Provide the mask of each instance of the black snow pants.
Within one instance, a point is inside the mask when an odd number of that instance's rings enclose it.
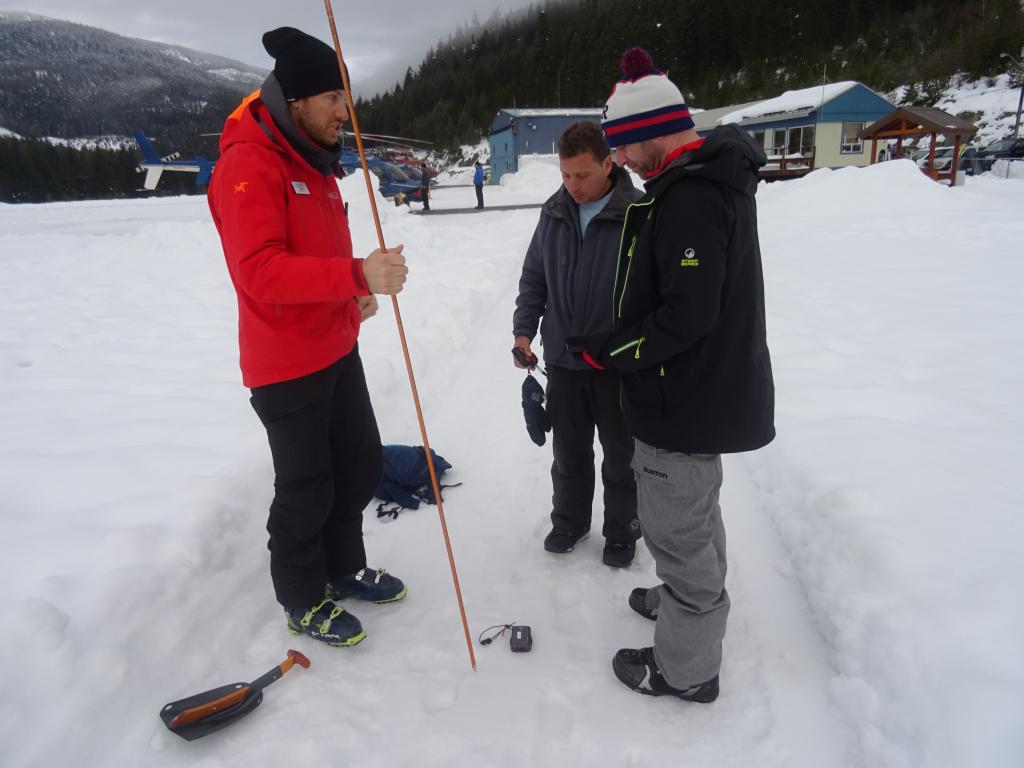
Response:
[[[574,370],[548,364],[547,409],[552,425],[553,462],[551,472],[553,487],[553,507],[551,515],[553,527],[578,534],[590,529],[595,482],[594,430],[596,426],[604,457],[601,467],[603,486],[604,522],[602,533],[607,540],[621,542],[633,541],[640,538],[635,477],[630,465],[633,453],[633,445],[619,405],[619,376],[613,372]]]
[[[365,379],[358,347],[329,367],[301,378],[251,389],[251,403],[267,431],[275,474],[275,492],[267,525],[271,558],[271,574],[277,599],[286,608],[308,609],[323,599],[325,583],[367,567],[362,532],[362,512],[371,499],[381,476],[381,442]]]

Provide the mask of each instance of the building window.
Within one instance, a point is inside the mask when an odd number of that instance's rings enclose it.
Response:
[[[756,144],[763,149],[765,146],[765,135],[767,133],[763,130],[751,132],[751,135]]]
[[[785,128],[777,128],[775,129],[771,129],[771,138],[770,149],[772,154],[777,155],[784,154],[786,147],[786,136],[787,132]]]
[[[858,133],[864,128],[864,122],[849,122],[843,124],[843,128],[841,154],[862,154],[864,150],[864,146],[862,140],[858,137]]]
[[[790,128],[788,132],[787,149],[787,154],[806,154],[813,150],[815,143],[815,128],[813,125]]]

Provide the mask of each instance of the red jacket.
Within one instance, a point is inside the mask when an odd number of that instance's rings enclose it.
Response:
[[[238,299],[240,363],[244,386],[253,387],[294,379],[325,368],[353,350],[361,318],[354,297],[369,294],[362,272],[362,259],[353,259],[349,228],[336,179],[314,169],[291,146],[277,128],[262,101],[256,98],[228,120],[221,141],[221,152],[207,196]],[[276,143],[266,134],[257,119],[275,135]]]

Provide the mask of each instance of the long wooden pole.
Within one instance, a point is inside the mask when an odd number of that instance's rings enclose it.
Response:
[[[391,298],[420,430],[444,539],[471,664],[475,672],[477,666],[463,600],[456,566],[445,517],[439,483],[427,434],[421,405],[397,297],[393,294]],[[387,250],[372,185],[348,74],[344,61],[332,7],[331,0],[324,0],[350,116],[360,158],[369,200],[381,251]]]

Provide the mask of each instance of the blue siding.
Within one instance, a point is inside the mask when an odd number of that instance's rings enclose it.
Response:
[[[513,117],[507,110],[500,110],[489,127],[489,141],[491,153],[491,182],[496,184],[505,173],[515,173],[518,169],[520,156],[534,154],[549,155],[555,153],[557,141],[562,132],[570,125],[581,120],[592,120],[599,123],[600,115],[596,110],[594,116],[580,115],[554,115]]]
[[[823,105],[822,114],[822,122],[862,122],[871,123],[892,112],[896,108],[887,101],[862,85],[858,85]]]
[[[518,159],[515,149],[515,139],[510,126],[498,133],[494,133],[489,137],[490,149],[490,156],[491,178],[492,183],[497,183],[505,173],[515,173],[518,169]]]

